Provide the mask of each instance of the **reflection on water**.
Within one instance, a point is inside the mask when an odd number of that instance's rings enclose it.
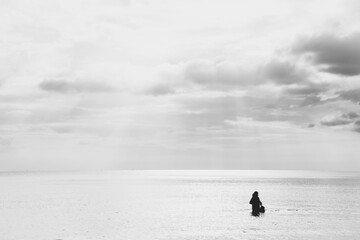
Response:
[[[358,173],[342,173],[287,171],[114,171],[97,173],[0,173],[0,235],[5,239],[164,239],[314,239],[354,239],[360,232],[356,226],[360,223],[360,177]],[[258,217],[252,217],[249,202],[252,194],[256,189],[259,193],[261,200],[266,207],[266,212]]]

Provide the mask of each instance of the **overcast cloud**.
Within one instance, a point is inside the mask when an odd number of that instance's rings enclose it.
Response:
[[[0,170],[95,169],[199,168],[322,169],[360,169],[356,149],[360,141],[360,37],[358,3],[350,0],[318,1],[277,0],[273,1],[202,0],[186,1],[139,0],[129,1],[66,0],[42,1],[15,0],[1,1],[0,16],[0,155]]]

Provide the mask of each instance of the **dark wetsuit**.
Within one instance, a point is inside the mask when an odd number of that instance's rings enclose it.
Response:
[[[253,196],[250,201],[249,203],[252,204],[252,213],[255,214],[259,214],[260,206],[261,205],[262,205],[261,201],[260,201],[259,197],[257,197]]]

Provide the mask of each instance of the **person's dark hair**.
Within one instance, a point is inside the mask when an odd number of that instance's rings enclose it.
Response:
[[[253,197],[258,197],[258,192],[256,190],[253,194]]]

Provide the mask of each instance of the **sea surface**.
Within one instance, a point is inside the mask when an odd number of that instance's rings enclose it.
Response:
[[[292,171],[192,171],[119,171],[97,172],[52,172],[0,173],[0,240],[90,240],[94,239],[123,240],[162,239],[166,240],[207,239],[227,240],[232,239],[360,239],[360,174],[355,172],[347,173]],[[249,201],[254,190],[259,191],[259,196],[267,211],[258,217],[252,216]]]

